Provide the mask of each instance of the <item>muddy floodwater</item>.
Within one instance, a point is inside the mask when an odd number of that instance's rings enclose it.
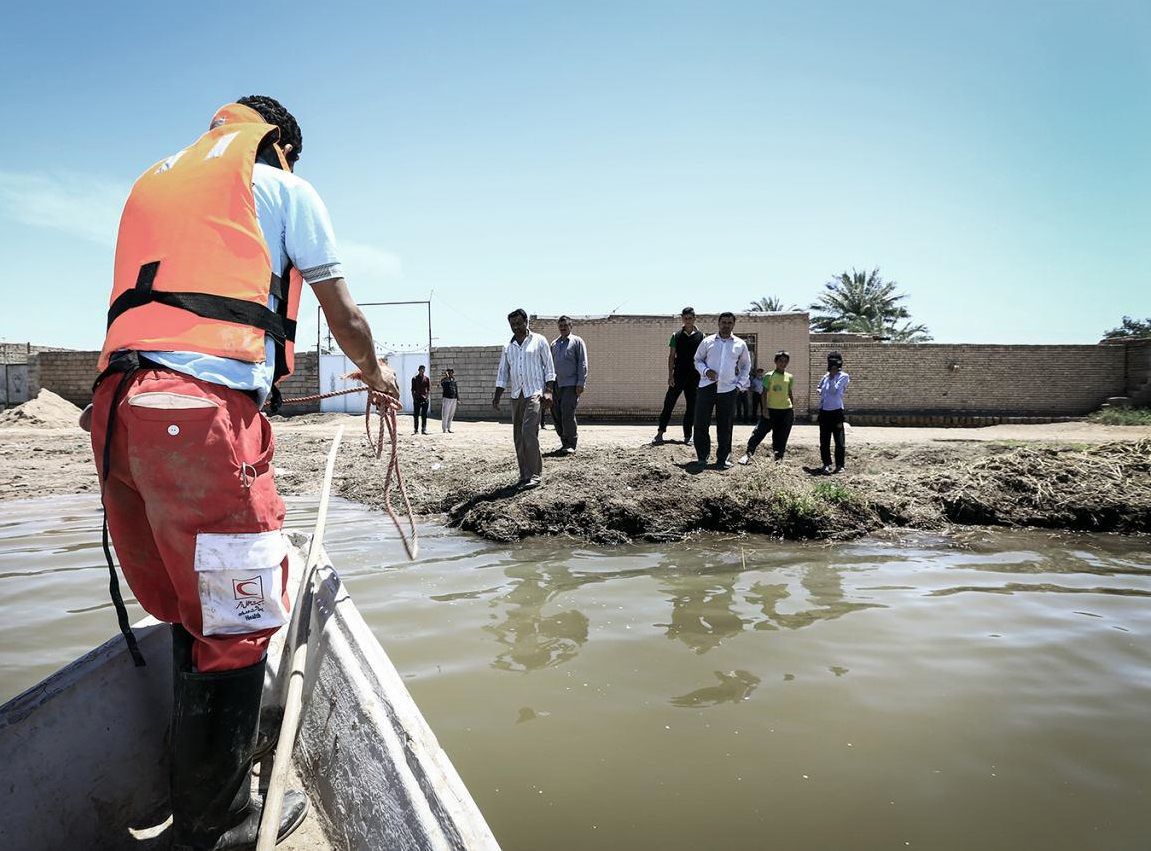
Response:
[[[327,545],[351,592],[507,851],[722,849],[1137,849],[1151,839],[1151,547],[1148,539],[979,530],[948,537],[903,537],[830,545],[785,543],[761,538],[700,538],[672,545],[598,548],[553,538],[500,546],[434,527],[425,528],[420,563],[406,564],[383,515],[346,502],[333,505]],[[99,505],[87,497],[4,502],[0,519],[0,699],[7,699],[116,632],[99,541]],[[289,526],[310,530],[314,501],[290,500]]]

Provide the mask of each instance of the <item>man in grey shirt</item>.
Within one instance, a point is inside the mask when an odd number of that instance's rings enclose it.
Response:
[[[556,320],[559,335],[550,346],[556,374],[556,390],[553,414],[557,433],[561,440],[561,452],[571,455],[576,452],[578,423],[575,414],[579,399],[584,390],[588,372],[588,362],[586,345],[583,339],[571,333],[572,328],[571,319],[565,315]]]

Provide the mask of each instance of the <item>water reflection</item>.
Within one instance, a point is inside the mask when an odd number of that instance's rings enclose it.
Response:
[[[842,571],[828,564],[817,563],[804,566],[800,584],[812,606],[803,610],[787,613],[779,612],[780,605],[791,597],[789,584],[765,583],[755,583],[747,596],[748,601],[760,608],[765,618],[755,624],[754,629],[762,631],[780,629],[799,629],[820,621],[834,620],[850,613],[875,608],[885,608],[883,604],[855,602],[848,601],[844,592]]]
[[[678,639],[697,654],[704,654],[742,631],[746,621],[734,611],[735,582],[739,574],[726,566],[723,573],[709,573],[676,569],[663,576],[664,587],[660,590],[668,596],[672,605],[671,622],[654,625],[665,628],[668,639]]]
[[[728,702],[735,703],[748,699],[760,682],[761,678],[743,669],[728,672],[714,671],[715,676],[721,681],[719,685],[701,688],[684,695],[673,697],[670,702],[677,707],[689,707],[693,708],[706,707]]]
[[[505,648],[491,664],[497,669],[515,671],[529,671],[558,665],[573,658],[588,639],[589,619],[581,612],[575,609],[544,616],[543,608],[560,592],[582,584],[567,567],[555,564],[521,563],[507,568],[505,574],[515,583],[509,592],[491,601],[493,606],[504,606],[504,620],[498,624],[485,626],[485,630],[494,635]]]

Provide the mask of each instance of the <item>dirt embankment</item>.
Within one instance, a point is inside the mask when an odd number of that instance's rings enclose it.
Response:
[[[846,539],[890,526],[933,530],[955,523],[1132,533],[1151,533],[1151,428],[1110,428],[1084,423],[975,429],[853,429],[848,435],[848,472],[833,477],[809,476],[803,468],[818,466],[817,431],[809,425],[796,426],[785,463],[772,464],[764,447],[750,467],[694,472],[692,448],[677,444],[649,445],[652,430],[636,426],[581,426],[580,452],[571,457],[546,455],[543,486],[519,492],[509,423],[458,423],[452,434],[413,435],[405,431],[400,438],[401,461],[414,509],[423,516],[439,515],[450,524],[493,540],[510,541],[533,535],[566,535],[597,542],[673,541],[698,531],[753,532],[792,538]],[[361,419],[330,414],[275,421],[278,483],[283,494],[317,493],[332,432],[340,421],[349,428],[337,467],[336,490],[345,498],[382,507],[385,465],[369,455]],[[87,436],[76,427],[57,427],[62,413],[45,426],[10,417],[0,430],[0,500],[98,490]],[[739,454],[751,428],[738,425],[734,439]],[[559,443],[550,429],[541,438],[546,451]]]
[[[791,538],[852,538],[888,526],[938,530],[949,523],[1038,527],[1090,531],[1132,533],[1151,532],[1151,438],[1103,443],[1001,443],[950,438],[928,443],[886,441],[858,446],[849,459],[849,472],[835,476],[810,476],[804,469],[819,466],[813,434],[803,435],[784,464],[774,464],[760,453],[752,465],[724,471],[692,469],[693,450],[678,444],[654,446],[639,442],[639,428],[599,427],[617,432],[627,428],[626,439],[592,440],[574,456],[545,456],[545,483],[536,490],[517,491],[510,433],[499,435],[507,444],[470,445],[458,453],[452,436],[404,437],[402,456],[413,504],[421,514],[444,514],[450,524],[500,542],[536,535],[566,535],[602,543],[679,540],[697,531],[752,532]],[[351,447],[341,454],[336,489],[345,497],[376,506],[383,503],[382,467]],[[302,486],[321,475],[323,438],[294,434],[280,438],[285,454],[301,460],[309,454],[284,445],[299,440],[317,441],[307,468],[290,477]]]

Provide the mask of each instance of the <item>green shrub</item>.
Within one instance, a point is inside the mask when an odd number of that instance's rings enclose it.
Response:
[[[1109,407],[1091,414],[1088,419],[1093,422],[1108,425],[1125,425],[1146,426],[1151,425],[1151,408],[1142,407],[1128,408]]]

